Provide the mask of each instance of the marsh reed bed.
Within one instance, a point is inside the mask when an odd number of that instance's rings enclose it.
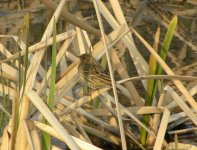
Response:
[[[34,1],[28,3],[30,9],[25,9],[26,3],[12,3],[22,10],[17,23],[21,26],[11,28],[7,34],[1,34],[0,50],[1,54],[0,65],[0,94],[1,98],[0,109],[0,122],[2,133],[0,146],[2,150],[17,149],[74,149],[85,149],[89,150],[98,149],[152,149],[156,150],[165,149],[196,149],[196,143],[197,105],[195,98],[197,90],[197,78],[195,74],[176,74],[168,64],[170,50],[173,43],[173,38],[177,38],[183,43],[196,53],[197,47],[190,37],[184,34],[185,29],[179,24],[178,16],[163,12],[158,2],[138,1],[125,1],[120,4],[118,0],[111,0],[105,3],[101,0],[83,1],[85,9],[94,10],[94,16],[90,16],[83,19],[72,14],[65,8],[69,5],[77,6],[76,2],[62,0],[57,3],[50,0]],[[102,72],[98,70],[98,74],[107,71],[112,86],[105,86],[93,89],[88,88],[89,83],[79,74],[78,65],[82,63],[78,57],[84,53],[89,54],[101,66]],[[134,28],[138,28],[145,9],[150,11],[152,18],[159,22],[152,36],[153,44]],[[43,12],[46,8],[50,10],[50,17],[44,19],[43,27],[37,27],[31,22],[40,22],[37,11]],[[181,2],[177,0],[172,6],[192,5],[189,14],[197,7],[195,1]],[[129,13],[130,7],[135,7],[133,14],[130,18],[124,16]],[[32,35],[39,35],[40,41],[35,42]],[[96,29],[84,20],[95,23]],[[185,83],[192,83],[192,87],[185,87]],[[10,41],[14,42],[13,46],[8,46]],[[196,70],[195,61],[191,66]],[[131,76],[132,69],[137,75]],[[46,12],[39,16],[47,17]],[[166,31],[161,30],[160,26],[165,27]],[[59,23],[66,19],[66,23]],[[143,58],[145,53],[149,57]],[[166,80],[172,83],[167,85]],[[88,71],[87,76],[92,75]],[[8,34],[13,32],[16,34]]]

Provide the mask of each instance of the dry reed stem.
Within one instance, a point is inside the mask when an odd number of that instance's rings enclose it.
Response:
[[[56,66],[59,64],[60,60],[64,57],[67,50],[73,40],[74,36],[73,37],[65,41],[59,50],[57,55],[56,58]],[[40,86],[37,90],[38,95],[40,95],[46,83],[49,85],[50,81],[51,69],[51,65],[47,72],[45,76],[45,77],[40,84]]]
[[[120,23],[118,24],[125,24],[127,29],[128,27],[127,22],[122,11],[120,4],[118,0],[110,0],[111,5],[117,21]],[[130,37],[133,42],[133,39],[130,32],[129,34],[128,32],[129,39]]]
[[[66,120],[68,117],[64,120],[60,120],[61,123],[64,128],[68,131],[69,131],[69,134],[75,137],[87,142],[85,138],[84,138],[82,134],[77,131],[75,126],[73,126],[70,122],[69,124],[68,120]],[[73,118],[71,118],[69,119],[73,122],[71,119]]]
[[[67,75],[61,79],[57,84],[56,82],[56,92],[57,90],[56,97],[56,101],[60,100],[70,89],[71,91],[71,89],[79,80],[80,79],[79,74],[77,74],[70,79],[71,78],[66,78],[71,76],[69,75],[73,75],[72,73],[76,71],[77,70],[71,70],[68,75],[67,77]],[[65,83],[63,86],[62,82]]]
[[[170,131],[167,133],[172,134],[185,134],[189,132],[196,132],[197,128],[197,127],[193,127],[193,128],[182,129],[173,131]]]
[[[197,149],[196,146],[195,146],[191,144],[182,143],[178,143],[178,149],[185,150],[196,150]],[[177,144],[175,142],[171,142],[171,144],[170,142],[166,148],[166,149],[173,150],[171,149],[176,149],[175,145]]]
[[[192,111],[192,108],[191,110],[183,100],[182,102],[182,99],[180,97],[171,87],[167,86],[166,86],[164,90],[166,90],[166,92],[170,93],[170,94],[175,102],[176,102],[179,106],[187,115],[194,123],[195,124],[197,120],[196,121],[197,117]]]
[[[33,45],[29,47],[29,53],[31,52],[35,52],[47,47],[48,46],[52,45],[53,38],[51,37],[47,38],[49,39],[45,39],[48,41],[42,41]],[[75,31],[71,30],[70,31],[63,33],[62,33],[56,36],[58,37],[56,37],[57,43],[58,43],[62,41],[72,37],[75,36]],[[19,57],[19,53],[15,53],[17,54],[9,55],[5,56],[8,58],[6,59],[5,59],[1,61],[0,62],[0,63],[4,63],[18,58]],[[23,49],[20,53],[21,56],[24,56],[26,52],[25,53],[24,47]]]
[[[87,132],[104,140],[117,145],[120,145],[121,143],[120,139],[116,136],[108,132],[101,131],[97,129],[87,125],[83,124],[82,125],[82,126],[86,132]]]
[[[5,78],[3,79],[7,79],[13,81],[17,81],[17,79],[11,75],[4,72],[3,71],[0,75],[0,77]],[[13,85],[13,82],[12,83]]]
[[[105,34],[103,25],[100,12],[102,10],[99,10],[98,6],[98,2],[97,0],[93,0],[94,6],[96,11],[97,17],[99,23],[100,31],[101,29],[102,41],[104,45],[105,51],[105,52],[108,64],[109,70],[111,81],[113,92],[113,96],[114,94],[116,108],[117,114],[118,123],[120,132],[121,139],[122,145],[122,149],[125,150],[127,149],[125,135],[122,119],[120,114],[119,107],[118,103],[119,103],[118,97],[116,89],[114,76],[113,74],[112,67],[110,59],[110,57],[107,45]]]
[[[30,134],[32,138],[32,140],[34,147],[35,150],[41,150],[41,141],[38,133],[35,127],[34,129],[30,131]]]
[[[42,114],[45,118],[54,128],[64,139],[64,141],[72,150],[72,148],[77,149],[79,149],[75,142],[73,140],[70,136],[66,130],[59,122],[54,115],[49,109],[43,101],[34,91],[31,91],[26,94],[27,96],[35,106]]]
[[[70,61],[74,62],[67,67],[60,73],[58,81],[61,80],[65,75],[66,77],[66,74],[77,66],[78,66],[79,62],[80,62],[79,58],[78,58],[69,52],[66,52],[66,55],[67,59],[72,60]]]
[[[73,15],[67,11],[65,10],[67,9],[63,9],[61,12],[61,16],[67,21],[80,28],[86,30],[86,31],[96,35],[97,36],[101,36],[100,31],[97,29],[91,26],[83,21],[78,19]],[[41,2],[51,9],[55,11],[57,7],[57,4],[54,2],[50,0],[41,0]]]
[[[45,42],[41,42],[33,45],[29,47],[29,53],[32,52],[34,52],[40,50],[40,49],[52,44],[52,38],[51,38]],[[76,35],[75,34],[75,33],[72,29],[71,31],[68,31],[68,32],[57,35],[57,42],[61,42],[62,40],[71,38]],[[4,51],[6,51],[6,56],[10,56],[8,58],[1,61],[0,62],[1,63],[9,61],[15,59],[19,57],[19,53],[17,53],[13,55],[10,54],[8,50],[7,52],[5,48]],[[41,65],[40,65],[38,69],[38,72],[41,77],[44,78],[45,74],[45,71]],[[25,53],[25,45],[21,40],[20,45],[20,46],[22,50],[20,53],[21,56],[25,55],[26,51]],[[12,37],[14,38],[17,43],[18,38],[17,36]],[[33,54],[29,54],[29,57],[31,61],[32,55]],[[14,80],[14,79],[9,76],[6,77],[9,78],[10,78]],[[0,44],[0,48],[3,48],[5,47],[2,47]],[[17,60],[16,63],[18,62]]]
[[[66,86],[64,86],[60,91],[57,95],[56,93],[56,101],[62,100],[60,99],[63,98],[65,96],[65,92],[64,91],[68,92],[68,91],[71,89]],[[67,82],[68,84],[74,86],[76,79],[78,82],[79,78],[77,75],[76,77],[71,80],[72,81]]]
[[[7,58],[14,56],[8,51],[10,50],[7,50],[0,42],[0,52]],[[15,63],[18,68],[18,61],[16,59],[16,63]]]
[[[167,109],[165,109],[163,113],[163,114],[160,125],[157,135],[154,147],[154,150],[157,150],[162,149],[162,145],[163,143],[166,147],[167,143],[164,142],[164,137],[167,129],[168,121],[168,120],[170,116],[170,111]]]
[[[3,63],[2,65],[1,63],[3,73],[7,74],[10,76],[7,78],[11,78],[17,81],[18,81],[18,70],[11,66],[5,63]]]
[[[80,55],[88,52],[87,51],[85,48],[84,41],[83,39],[84,39],[82,34],[82,30],[80,28],[76,27],[77,36],[79,51],[80,51]]]
[[[125,82],[131,81],[146,80],[151,79],[155,79],[164,80],[162,79],[171,80],[176,80],[174,79],[180,80],[193,81],[197,81],[197,77],[191,76],[175,75],[147,75],[145,76],[140,76],[128,78],[118,81],[116,82],[119,84],[121,84]]]
[[[146,127],[140,120],[127,110],[124,106],[119,103],[118,106],[119,104],[120,111],[123,111],[125,113],[131,118],[139,125],[143,128],[149,133],[153,136],[155,137],[155,133],[151,130]],[[105,94],[102,95],[105,96],[109,98],[111,102],[115,104],[115,102],[113,98],[108,94],[103,95]]]
[[[9,94],[10,97],[9,98],[13,100],[15,99],[17,95],[17,91],[14,89],[5,85],[0,84],[0,96],[4,97],[3,96],[3,89],[4,87],[4,92],[7,96]]]
[[[130,94],[131,92],[132,99],[130,99],[130,102],[132,106],[135,102],[136,104],[136,106],[142,106],[144,105],[142,99],[141,101],[141,97],[139,96],[138,92],[132,82],[128,82],[130,83],[125,83],[125,86],[128,90]],[[111,59],[114,66],[115,64],[117,71],[121,78],[122,79],[129,78],[129,76],[127,72],[124,68],[122,64],[115,51],[113,50],[111,53],[113,59]]]
[[[79,119],[77,115],[77,113],[73,112],[71,115],[72,118],[74,123],[75,123],[76,127],[83,136],[85,139],[85,141],[91,144],[93,144],[89,137],[85,131],[82,126],[82,124]]]
[[[111,126],[118,127],[117,119],[116,121],[117,115],[116,110],[113,110],[111,102],[105,97],[101,95],[100,97],[99,95],[101,103],[100,106],[99,104],[100,108],[106,108],[108,111],[112,116],[111,115],[109,120],[110,121],[108,121]]]
[[[190,118],[186,117],[187,118],[183,118],[175,122],[172,122],[170,125],[169,123],[168,130],[171,130],[180,125],[191,120]]]
[[[94,116],[91,114],[87,112],[83,109],[79,107],[79,109],[78,107],[75,111],[80,114],[87,118],[91,121],[101,126],[102,127],[103,127],[111,132],[115,134],[118,134],[119,133],[117,129],[113,127],[112,127],[107,123],[95,116]],[[62,98],[60,101],[63,105],[67,106],[67,107],[72,104],[71,102],[66,100],[67,99]]]
[[[119,26],[115,29],[109,34],[106,36],[107,44],[109,48],[109,49],[120,40],[120,37],[123,38],[121,37],[128,33],[128,31],[131,31],[129,30],[125,31],[125,25],[121,25],[123,26]],[[103,57],[104,51],[104,46],[102,41],[100,41],[93,46],[94,48],[93,47],[94,51],[93,50],[92,54],[96,59],[99,59],[102,55]]]
[[[178,104],[174,101],[172,102],[166,106],[169,110],[171,110],[178,106]],[[193,96],[197,93],[197,85],[193,87],[189,92],[190,95]],[[181,98],[183,101],[187,101],[186,100],[182,95]]]
[[[166,107],[159,107],[149,106],[146,106],[142,107],[125,107],[125,109],[126,109],[131,113],[135,115],[151,114],[159,114],[163,113],[163,112],[165,108]],[[107,109],[103,108],[97,108],[99,109],[88,110],[87,112],[91,113],[92,115],[100,117],[105,116],[111,116],[111,115]],[[121,115],[124,116],[127,114],[122,110],[121,111]],[[113,109],[114,111],[116,110],[114,109]]]
[[[6,126],[4,129],[2,137],[1,145],[1,149],[4,150],[9,150],[10,146],[11,146],[11,142],[10,135],[9,126]]]
[[[82,97],[78,100],[70,105],[60,113],[60,116],[65,116],[69,114],[70,112],[82,106],[86,103],[87,103],[91,101],[95,98],[99,96],[101,94],[109,90],[109,88],[102,88],[104,89],[96,90],[89,96],[86,96]]]
[[[88,47],[88,48],[91,47],[91,51],[93,51],[91,42],[86,31],[82,30],[82,32],[83,34]]]
[[[74,110],[81,115],[87,118],[88,120],[93,121],[98,125],[106,129],[115,134],[118,134],[118,130],[102,120],[96,117],[110,116],[112,115],[117,116],[114,112],[116,111],[112,109],[104,109],[90,110],[88,113],[85,109],[79,108],[89,101],[91,101],[90,97],[85,98],[85,100],[83,96],[78,102],[71,103],[67,101],[65,102],[63,98],[68,91],[79,81],[79,77],[77,69],[77,65],[79,64],[79,60],[73,55],[69,52],[64,52],[64,54],[60,54],[61,58],[65,54],[73,62],[67,69],[64,62],[62,68],[66,68],[61,74],[59,81],[56,84],[56,88],[57,92],[56,97],[56,101],[60,102],[64,101],[67,106],[65,110],[66,115]],[[141,67],[138,71],[140,75],[145,75],[147,67],[146,63],[136,49],[132,42],[133,41],[128,38],[132,38],[130,34],[126,35],[130,29],[125,29],[126,22],[117,0],[113,1],[111,0],[112,7],[114,11],[116,17],[119,22],[124,23],[124,25],[120,26],[104,6],[101,1],[97,1],[101,10],[104,15],[114,28],[118,28],[112,32],[107,39],[105,44],[105,38],[103,38],[104,46],[102,41],[98,42],[94,47],[93,55],[97,60],[104,54],[104,50],[113,46],[117,41],[122,40],[125,42],[126,46],[130,47],[129,51],[136,65]],[[128,115],[140,125],[142,123],[138,121],[133,114],[140,114],[159,113],[155,115],[156,119],[155,126],[158,125],[158,118],[163,111],[164,111],[163,117],[156,141],[155,145],[155,149],[161,149],[163,143],[165,144],[164,138],[165,131],[160,130],[164,127],[166,131],[167,124],[171,121],[166,121],[169,117],[169,112],[166,108],[162,107],[136,107],[126,108],[122,106],[118,103],[120,110],[120,115]],[[46,109],[46,106],[36,100],[41,100],[35,92],[31,91],[29,92],[33,87],[34,83],[35,84],[34,88],[38,90],[36,91],[41,93],[43,85],[38,83],[35,79],[35,74],[39,73],[43,78],[45,74],[45,70],[43,68],[39,68],[34,64],[39,62],[39,60],[34,58],[37,56],[34,54],[31,65],[29,68],[34,73],[33,78],[30,77],[28,80],[35,80],[29,82],[29,86],[26,90],[28,96],[39,109],[43,113],[45,113],[45,118],[52,114],[48,115],[43,108],[39,108],[43,105]],[[105,140],[117,144],[121,144],[119,138],[109,133],[106,133],[92,128],[86,125],[80,124],[80,122],[77,123],[78,120],[74,120],[76,125],[79,129],[82,134],[83,134],[82,139],[91,142],[86,135],[85,130],[88,132]],[[188,80],[196,80],[197,77],[172,75],[167,76],[142,76],[123,80],[119,81],[122,83],[127,81],[125,80],[132,80],[130,81],[153,79],[164,79],[162,78],[173,80],[181,79]],[[22,121],[23,125],[19,127],[21,131],[25,129],[28,139],[28,146],[24,138],[24,147],[30,149],[34,149],[35,144],[33,138],[32,134],[34,134],[37,141],[39,143],[38,133],[34,130],[37,133],[32,133],[30,128],[29,130],[26,123],[23,119]],[[91,45],[88,37],[86,32],[78,28],[77,30],[78,40],[82,45],[79,44],[81,55],[85,50],[83,36],[86,39],[87,45]],[[17,79],[9,70],[10,66],[1,62],[3,66],[3,78],[5,75],[9,75],[7,78],[17,81]],[[48,39],[46,43],[42,42],[39,48],[34,47],[30,50],[37,51],[43,51],[47,44],[51,45],[50,40],[52,41],[52,39]],[[55,132],[55,136],[59,136],[63,134],[54,123],[54,128],[44,125],[42,130],[48,130],[44,128],[51,128]],[[64,122],[65,126],[77,137],[82,135],[74,131],[74,126],[68,123],[69,122]],[[181,101],[180,97],[174,96],[175,102],[168,105],[167,108],[173,108]],[[12,55],[9,51],[3,54],[8,58],[12,58],[4,60],[7,61],[17,58],[18,54]],[[193,117],[190,111],[188,112],[189,108],[185,107],[185,104],[181,102],[180,106],[192,119]],[[131,137],[131,129],[126,127],[125,129],[127,136],[133,140],[140,145],[136,140]],[[79,147],[83,145],[92,146],[92,145],[82,142],[80,145],[77,138],[72,137]],[[75,34],[73,30],[73,35],[69,37],[70,43],[72,42],[71,38],[73,39]],[[23,117],[28,115],[28,111],[23,112]],[[147,128],[146,130],[149,132],[155,137],[153,132]],[[196,94],[197,88],[194,87],[192,92]],[[125,76],[128,73],[126,71],[122,78],[129,78]],[[13,90],[13,95],[15,99],[16,96],[15,92],[17,91]],[[138,95],[137,102],[142,100]],[[24,50],[24,42],[20,45]],[[50,68],[47,74],[47,78],[49,78]],[[100,92],[92,96],[97,96],[103,92]],[[61,140],[65,142],[65,138],[61,136]],[[26,96],[23,100],[23,102],[28,100]],[[6,136],[4,140],[8,139],[7,145],[10,141]],[[139,64],[142,59],[145,63]],[[22,111],[26,105],[27,104],[23,104]],[[56,64],[58,64],[58,61],[62,61],[60,57]],[[93,146],[92,149],[100,149]],[[13,37],[17,42],[17,37]],[[25,55],[24,51],[22,51],[22,55]],[[2,89],[0,87],[0,93],[2,93]],[[129,119],[121,117],[127,121]],[[106,93],[105,98],[109,97]],[[170,120],[171,119],[176,116],[171,116]],[[134,51],[130,49],[134,47]],[[138,57],[139,55],[139,60],[135,59]],[[36,95],[36,99],[32,96]],[[102,22],[100,22],[101,26],[102,28]],[[145,81],[143,81],[144,85],[145,87]],[[12,88],[6,87],[10,90]],[[67,116],[68,119],[71,116]],[[39,145],[36,149],[39,149]],[[41,52],[35,52],[38,53],[43,53]],[[14,71],[17,72],[16,68]],[[0,48],[2,47],[0,43]],[[194,119],[196,122],[196,117]],[[40,43],[37,43],[35,46]],[[59,135],[57,132],[58,129]],[[42,55],[39,59],[41,59]],[[114,102],[114,98],[112,101]],[[126,148],[126,144],[124,147]],[[103,13],[108,12],[105,14]],[[144,149],[143,147],[140,148]]]
[[[126,35],[121,39],[123,42],[127,47],[129,51],[131,58],[132,58],[137,70],[138,74],[140,75],[144,75],[148,72],[147,71],[148,66],[146,62],[139,52],[134,44],[133,40],[127,35]],[[118,28],[120,26],[116,20],[115,20],[111,14],[107,9],[104,4],[100,1],[98,1],[98,6],[101,12],[105,18],[112,27],[114,29]],[[146,81],[142,81],[143,84],[146,89]]]
[[[187,115],[184,111],[182,112],[181,112],[174,114],[170,116],[169,123],[175,122],[185,118],[187,117]],[[194,110],[190,110],[193,112],[194,112]]]
[[[54,137],[55,137],[60,140],[64,142],[65,142],[63,137],[61,136],[60,135],[57,131],[58,130],[56,130],[52,127],[45,124],[41,123],[37,121],[34,121],[35,126],[42,130],[43,131],[44,131]],[[95,146],[81,140],[75,137],[71,136],[76,143],[77,143],[80,148],[86,150],[91,150],[89,149],[94,150],[101,150],[101,149]]]
[[[151,125],[150,125],[153,130],[157,133],[158,131],[159,124],[161,120],[161,114],[155,114],[152,120]],[[164,102],[166,93],[164,92],[162,93],[161,94],[161,95],[158,101],[157,107],[162,107]],[[148,145],[153,145],[154,139],[155,138],[150,135],[148,135],[148,139],[146,140],[149,142],[146,142],[150,144]]]
[[[31,136],[30,135],[30,131],[27,124],[25,120],[23,120],[23,125],[25,132],[25,133],[27,140],[28,144],[28,148],[31,150],[34,150],[34,147]]]
[[[23,124],[20,122],[28,116],[30,106],[30,102],[26,95],[22,98],[20,117],[19,128],[17,132],[16,144],[16,148],[21,149],[25,149],[26,143],[27,143],[23,127]],[[27,77],[26,86],[24,90],[25,93],[31,90],[33,87],[36,77],[40,63],[45,51],[44,49],[41,50],[35,53],[29,66],[27,72]],[[62,0],[59,4],[56,11],[55,12],[46,29],[41,40],[41,41],[45,41],[45,39],[50,37],[52,33],[53,27],[53,22],[58,20],[60,13],[66,1],[64,0]],[[73,144],[68,144],[74,148],[78,149],[78,147],[74,144],[73,143],[75,142],[69,141]],[[24,139],[23,142],[19,139]],[[22,92],[21,94],[20,92],[20,98],[21,96]],[[22,89],[21,91],[23,91]]]

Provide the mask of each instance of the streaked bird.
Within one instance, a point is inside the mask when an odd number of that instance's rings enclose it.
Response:
[[[112,87],[111,82],[110,76],[108,72],[106,71],[105,70],[90,54],[89,54],[86,53],[79,56],[80,60],[80,63],[78,67],[78,70],[80,74],[87,82],[89,87],[94,90],[106,87]]]

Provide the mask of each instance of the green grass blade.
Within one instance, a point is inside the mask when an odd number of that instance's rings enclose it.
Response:
[[[23,29],[21,29],[23,28],[19,29],[18,34],[17,46],[17,50],[19,54],[18,61],[19,62],[18,71],[19,75],[17,76],[19,76],[18,87],[19,94],[23,83],[23,74],[22,59],[20,45],[23,33]]]
[[[164,42],[163,42],[160,54],[160,56],[165,62],[167,55],[167,54],[169,50],[170,45],[175,31],[176,29],[177,24],[178,20],[177,16],[173,17],[172,21],[171,21],[165,37],[164,40]],[[163,71],[162,67],[160,66],[162,65],[158,65],[157,68],[156,74],[159,75],[161,75]],[[155,84],[153,92],[153,95],[155,95],[158,87],[158,81],[156,81]]]
[[[99,97],[97,97],[93,100],[93,104],[94,108],[98,108],[100,104],[101,101]],[[102,58],[101,63],[101,65],[105,70],[107,66],[107,59],[105,54]]]
[[[5,83],[3,77],[2,65],[0,65],[0,69],[1,77],[2,88],[3,102],[2,106],[5,108],[5,102],[6,98],[4,84],[5,86]],[[4,123],[5,119],[4,121],[5,114],[1,109],[0,112],[0,131],[2,131],[5,125]]]
[[[53,29],[53,37],[52,54],[52,61],[51,74],[50,87],[49,96],[47,102],[49,109],[53,112],[54,107],[55,95],[55,89],[56,73],[56,52],[57,54],[56,45],[56,22],[54,18]],[[50,150],[51,144],[51,136],[48,134],[44,132],[43,131],[42,144],[42,149],[46,150]],[[45,119],[46,124],[48,124],[48,121],[47,123]]]
[[[57,54],[56,45],[56,25],[54,20],[53,39],[52,54],[52,61],[51,76],[50,87],[50,91],[49,95],[48,104],[49,108],[53,111],[54,106],[55,92],[55,88],[56,72],[56,52]]]
[[[23,93],[22,94],[23,96],[26,84],[26,77],[28,66],[28,57],[29,43],[29,13],[27,13],[24,18],[24,23],[25,21],[24,25],[25,23],[25,41],[26,49],[25,50],[26,54],[25,52],[24,63],[24,68],[23,83]]]
[[[150,78],[147,82],[147,85],[145,97],[145,105],[148,106],[146,105],[151,105],[152,103],[153,98],[154,98],[152,94],[154,87],[155,80],[151,79]],[[148,75],[155,75],[157,66],[157,61],[155,57],[151,54],[149,62],[149,68]],[[155,35],[155,39],[153,49],[154,47],[155,51],[158,51],[158,47],[160,32],[160,28],[158,28],[156,33]],[[147,133],[147,131],[143,129],[141,129],[140,134],[140,140],[143,145],[145,145]],[[142,120],[143,124],[144,123],[147,127],[149,123],[149,117],[150,119],[149,115],[143,115]]]
[[[177,24],[177,22],[178,20],[176,15],[171,21],[162,45],[161,52],[160,51],[160,56],[165,62],[167,55],[172,40]],[[151,106],[154,98],[156,94],[158,87],[158,80],[151,80],[153,81],[148,81],[147,90],[147,92],[145,98],[145,105],[147,106]],[[145,145],[146,141],[147,132],[146,131],[142,129],[140,135],[140,139],[142,144]],[[154,70],[156,73],[156,75],[161,75],[163,70],[161,66],[159,65],[157,65],[156,69],[154,65],[153,69],[152,67],[153,71],[148,73],[153,73]],[[150,118],[150,116],[148,115],[144,115],[142,118],[142,122],[146,125],[148,126]],[[149,66],[154,64],[149,63]]]

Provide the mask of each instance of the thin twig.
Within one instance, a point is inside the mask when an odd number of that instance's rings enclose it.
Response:
[[[195,81],[197,81],[197,77],[191,76],[174,75],[147,75],[145,76],[139,76],[126,79],[118,81],[115,83],[121,84],[125,82],[132,81],[142,80],[155,79],[160,79],[173,80],[175,79],[178,80],[176,79],[180,80]]]

